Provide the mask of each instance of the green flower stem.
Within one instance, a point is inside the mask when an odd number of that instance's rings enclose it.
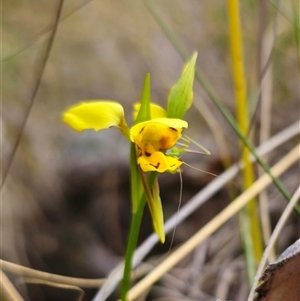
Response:
[[[121,287],[121,300],[126,301],[127,292],[128,292],[130,288],[131,278],[131,272],[133,255],[136,248],[142,218],[144,209],[146,203],[146,199],[145,194],[143,189],[143,185],[140,172],[139,167],[136,162],[136,147],[134,143],[131,143],[130,157],[131,177],[131,193],[132,205],[133,209],[132,212],[132,217],[129,235],[126,251],[124,269],[122,282]],[[156,172],[151,172],[148,180],[148,184],[151,188],[153,184],[156,177]]]
[[[136,163],[136,147],[134,143],[131,143],[130,154],[131,185],[132,216],[131,224],[130,229],[129,236],[127,244],[124,267],[123,278],[121,288],[121,300],[126,301],[126,296],[128,291],[130,287],[131,275],[131,268],[133,255],[136,247],[138,238],[141,221],[146,201],[143,192],[142,187],[141,176],[140,178],[139,168]]]
[[[121,288],[121,300],[126,301],[127,292],[128,292],[130,288],[131,276],[132,260],[134,252],[136,248],[144,207],[145,207],[146,199],[143,187],[143,183],[141,177],[140,171],[137,162],[136,145],[131,142],[130,155],[131,186],[132,217],[130,229],[125,258],[123,277]],[[150,106],[151,97],[150,96],[150,74],[146,74],[141,100],[141,106],[139,112],[135,121],[135,124],[151,119]]]
[[[130,288],[131,276],[131,272],[132,260],[134,252],[136,248],[139,233],[143,212],[146,202],[146,198],[143,196],[140,201],[137,208],[136,212],[132,214],[132,219],[131,223],[129,236],[127,246],[125,258],[124,272],[123,275],[121,291],[121,299],[122,301],[126,301],[127,292],[128,292]]]

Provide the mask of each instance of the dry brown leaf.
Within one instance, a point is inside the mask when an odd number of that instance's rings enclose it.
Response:
[[[300,300],[300,239],[295,242],[295,243],[285,250],[275,263],[269,264],[266,268],[260,280],[260,284],[256,289],[256,296],[253,301],[293,301]]]

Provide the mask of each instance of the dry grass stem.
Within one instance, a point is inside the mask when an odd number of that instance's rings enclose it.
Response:
[[[18,275],[37,279],[65,285],[71,285],[80,287],[85,288],[96,288],[102,286],[106,279],[90,279],[78,278],[63,276],[45,272],[40,271],[12,263],[4,260],[0,260],[0,265],[2,269],[8,272]]]
[[[268,67],[263,75],[261,79],[261,100],[260,123],[260,131],[259,136],[260,144],[269,139],[271,128],[271,119],[272,97],[272,83],[273,79],[272,68],[272,64],[268,62],[271,53],[274,45],[274,39],[272,33],[267,29],[264,33],[262,37],[261,62],[260,71],[263,72],[264,67],[267,66]],[[259,202],[260,216],[262,227],[261,226],[264,242],[266,246],[268,241],[271,234],[271,224],[268,207],[268,195],[266,191],[262,191],[259,195]],[[275,251],[273,250],[270,254],[270,261],[275,260]],[[258,169],[259,175],[263,175],[263,170],[259,167]],[[268,164],[268,160],[267,156],[263,156],[265,160]]]
[[[1,299],[8,301],[24,301],[24,300],[7,277],[1,269],[0,271],[0,295]]]
[[[217,146],[216,148],[219,152],[220,158],[222,158],[228,161],[230,157],[230,155],[226,139],[223,132],[221,131],[220,126],[217,119],[216,119],[211,111],[208,107],[203,99],[201,99],[201,102],[196,99],[195,98],[194,104],[195,108],[199,111],[209,127],[212,133]]]
[[[77,286],[71,285],[62,284],[44,280],[32,278],[25,278],[27,277],[23,278],[24,282],[27,283],[42,285],[50,286],[55,287],[61,289],[70,290],[74,290],[78,292],[79,293],[78,300],[78,301],[82,301],[84,297],[84,292],[81,288]]]
[[[38,67],[39,69],[36,76],[36,83],[33,89],[29,104],[23,119],[21,123],[19,131],[15,142],[11,151],[10,156],[7,161],[7,166],[2,175],[2,179],[1,183],[0,190],[2,189],[4,185],[11,166],[18,149],[23,136],[23,133],[30,115],[32,109],[34,105],[37,93],[39,89],[41,82],[52,48],[57,31],[59,22],[60,19],[64,1],[60,0],[58,7],[57,12],[55,19],[55,23],[47,46],[40,62],[38,62]]]

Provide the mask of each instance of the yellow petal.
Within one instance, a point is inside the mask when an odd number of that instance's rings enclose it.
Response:
[[[180,119],[164,118],[158,118],[139,123],[131,128],[130,133],[130,137],[131,141],[135,142],[136,137],[143,133],[142,132],[145,127],[146,126],[150,124],[159,127],[163,125],[169,128],[174,129],[181,132],[182,129],[188,127],[188,123],[185,121]]]
[[[151,154],[155,151],[167,150],[175,146],[178,140],[181,136],[182,129],[171,128],[165,125],[161,124],[153,123],[148,123],[143,129],[138,136],[137,135],[134,139],[135,144],[145,153]]]
[[[138,159],[138,163],[143,171],[145,172],[154,171],[161,173],[168,171],[174,172],[184,163],[177,158],[169,156],[165,156],[162,152],[154,152],[151,156],[147,157],[148,156],[140,156]]]
[[[166,159],[168,163],[168,171],[174,172],[175,171],[183,164],[183,162],[177,158],[176,157],[166,156]]]
[[[167,112],[160,106],[156,104],[152,103],[150,104],[151,118],[151,119],[158,118],[166,118],[167,114]],[[133,116],[133,120],[135,120],[139,111],[141,105],[140,103],[136,103],[134,106]]]
[[[74,106],[68,109],[63,115],[63,121],[67,124],[74,129],[79,132],[90,129],[97,131],[111,127],[115,126],[120,127],[124,127],[124,122],[126,125],[124,118],[124,112],[123,108],[119,103],[111,101],[92,101],[90,102],[84,102],[80,104]]]

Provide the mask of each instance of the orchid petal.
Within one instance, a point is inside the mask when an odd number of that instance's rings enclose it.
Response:
[[[166,118],[167,114],[166,110],[164,109],[160,106],[156,104],[152,103],[150,104],[151,118],[151,119],[160,118]],[[136,103],[134,106],[133,119],[135,120],[140,109],[141,105],[140,103]]]
[[[122,128],[126,127],[126,123],[124,117],[124,112],[123,108],[119,103],[111,101],[93,101],[89,102],[84,102],[78,105],[76,105],[68,109],[63,115],[63,121],[78,132],[82,132],[84,130],[92,129],[96,131],[109,128],[114,126]]]
[[[136,137],[138,137],[146,126],[150,124],[155,125],[159,128],[169,128],[174,129],[180,132],[181,134],[181,130],[188,127],[188,123],[185,121],[180,119],[164,118],[158,118],[143,122],[142,122],[132,127],[130,131],[130,140],[134,142]]]
[[[148,156],[140,156],[138,159],[138,163],[143,171],[146,172],[152,171],[156,171],[160,173],[163,173],[167,171],[171,171],[172,172],[177,170],[183,163],[182,161],[181,161],[177,158],[169,156],[165,156],[162,152],[154,152],[151,156],[147,157]]]

